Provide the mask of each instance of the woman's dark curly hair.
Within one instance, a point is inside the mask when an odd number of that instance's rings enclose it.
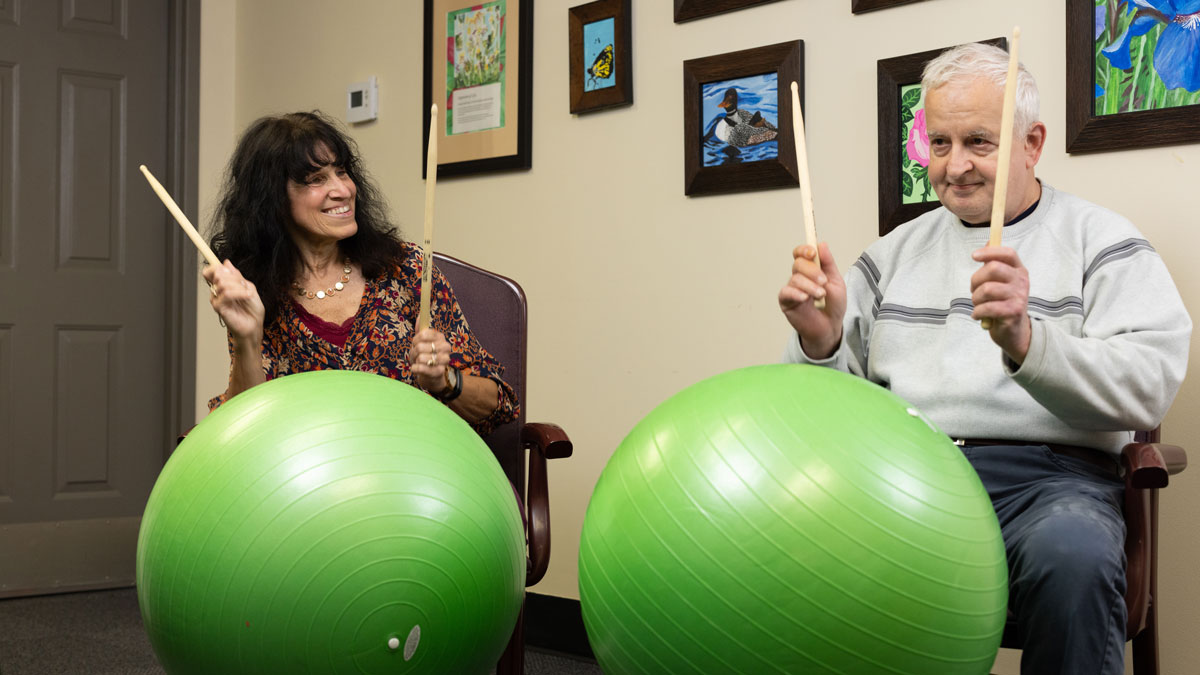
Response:
[[[385,201],[363,168],[354,141],[345,136],[331,119],[318,111],[262,117],[244,132],[228,165],[222,197],[215,213],[211,245],[220,260],[229,259],[244,276],[255,284],[266,309],[265,323],[270,323],[290,299],[291,284],[301,264],[298,251],[286,228],[292,220],[288,189],[289,180],[303,184],[312,173],[329,164],[345,170],[356,186],[355,215],[357,234],[339,242],[341,252],[360,265],[366,278],[375,278],[403,258],[403,242],[396,227],[388,221]]]

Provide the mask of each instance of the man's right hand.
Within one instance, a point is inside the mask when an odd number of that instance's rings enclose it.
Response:
[[[780,307],[788,321],[798,334],[805,354],[814,359],[828,358],[835,352],[842,338],[842,322],[846,307],[846,292],[845,285],[827,245],[821,242],[818,246],[820,266],[813,260],[814,248],[810,245],[800,245],[793,250],[794,259],[788,283],[780,290],[778,298]],[[816,309],[813,302],[815,298],[825,298],[825,309]]]

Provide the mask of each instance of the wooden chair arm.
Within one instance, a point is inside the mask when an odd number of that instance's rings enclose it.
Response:
[[[556,425],[544,423],[527,423],[521,429],[521,440],[524,447],[530,449],[527,482],[526,506],[528,514],[529,530],[528,534],[529,550],[526,585],[531,587],[543,578],[549,563],[551,545],[548,488],[546,465],[547,459],[569,457],[573,451],[573,447],[565,432]]]
[[[526,423],[521,429],[521,439],[524,447],[540,451],[548,459],[554,459],[572,456],[573,447],[565,431],[557,425],[549,423]]]
[[[1169,475],[1181,472],[1187,465],[1186,453],[1181,447],[1159,443],[1136,442],[1128,444],[1122,449],[1121,462],[1125,475],[1124,512],[1127,530],[1125,546],[1126,556],[1126,574],[1127,638],[1131,638],[1145,629],[1152,616],[1150,607],[1156,590],[1155,576],[1156,556],[1157,490],[1167,486]]]
[[[1183,471],[1187,465],[1186,452],[1179,446],[1157,443],[1129,443],[1122,449],[1121,462],[1125,473],[1127,487],[1135,489],[1152,489],[1165,488],[1168,484],[1168,476]]]

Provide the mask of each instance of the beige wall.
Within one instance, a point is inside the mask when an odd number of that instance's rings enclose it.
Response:
[[[844,0],[784,1],[681,25],[673,24],[668,0],[638,0],[633,15],[635,101],[631,107],[573,118],[568,112],[567,8],[584,0],[542,0],[536,9],[533,170],[438,181],[437,248],[520,280],[530,300],[529,420],[559,422],[575,441],[576,457],[553,465],[554,563],[537,591],[577,599],[576,547],[589,494],[612,449],[646,412],[681,388],[721,371],[776,360],[788,330],[774,302],[801,234],[797,189],[690,199],[682,195],[681,60],[799,38],[805,40],[810,160],[819,232],[845,268],[876,237],[876,60],[1009,33],[1014,23],[1023,27],[1022,57],[1040,81],[1050,136],[1039,174],[1049,182],[1130,216],[1162,253],[1194,314],[1200,300],[1200,269],[1184,260],[1200,243],[1200,212],[1194,207],[1200,144],[1072,157],[1064,153],[1064,10],[1041,0],[933,0],[855,17]],[[204,3],[201,204],[211,207],[219,173],[238,130],[263,113],[316,108],[341,116],[346,83],[378,76],[380,120],[353,128],[369,167],[390,199],[394,215],[410,237],[419,235],[422,212],[422,13],[417,0],[361,0],[332,4],[319,0],[214,0]],[[1199,470],[1178,477],[1163,499],[1162,594],[1164,672],[1187,672],[1200,654],[1190,635],[1197,624],[1200,590],[1192,576],[1198,550],[1187,517],[1200,506]],[[223,388],[227,364],[222,336],[204,300],[199,319],[198,396],[202,401]],[[1166,439],[1200,451],[1200,378],[1190,377],[1164,426]]]

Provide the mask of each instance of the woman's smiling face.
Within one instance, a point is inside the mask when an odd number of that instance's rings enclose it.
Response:
[[[315,244],[344,240],[356,233],[355,208],[356,186],[344,168],[325,162],[321,167],[308,175],[303,183],[289,180],[288,191],[294,236]],[[319,148],[317,155],[324,163],[331,154],[327,148]]]

